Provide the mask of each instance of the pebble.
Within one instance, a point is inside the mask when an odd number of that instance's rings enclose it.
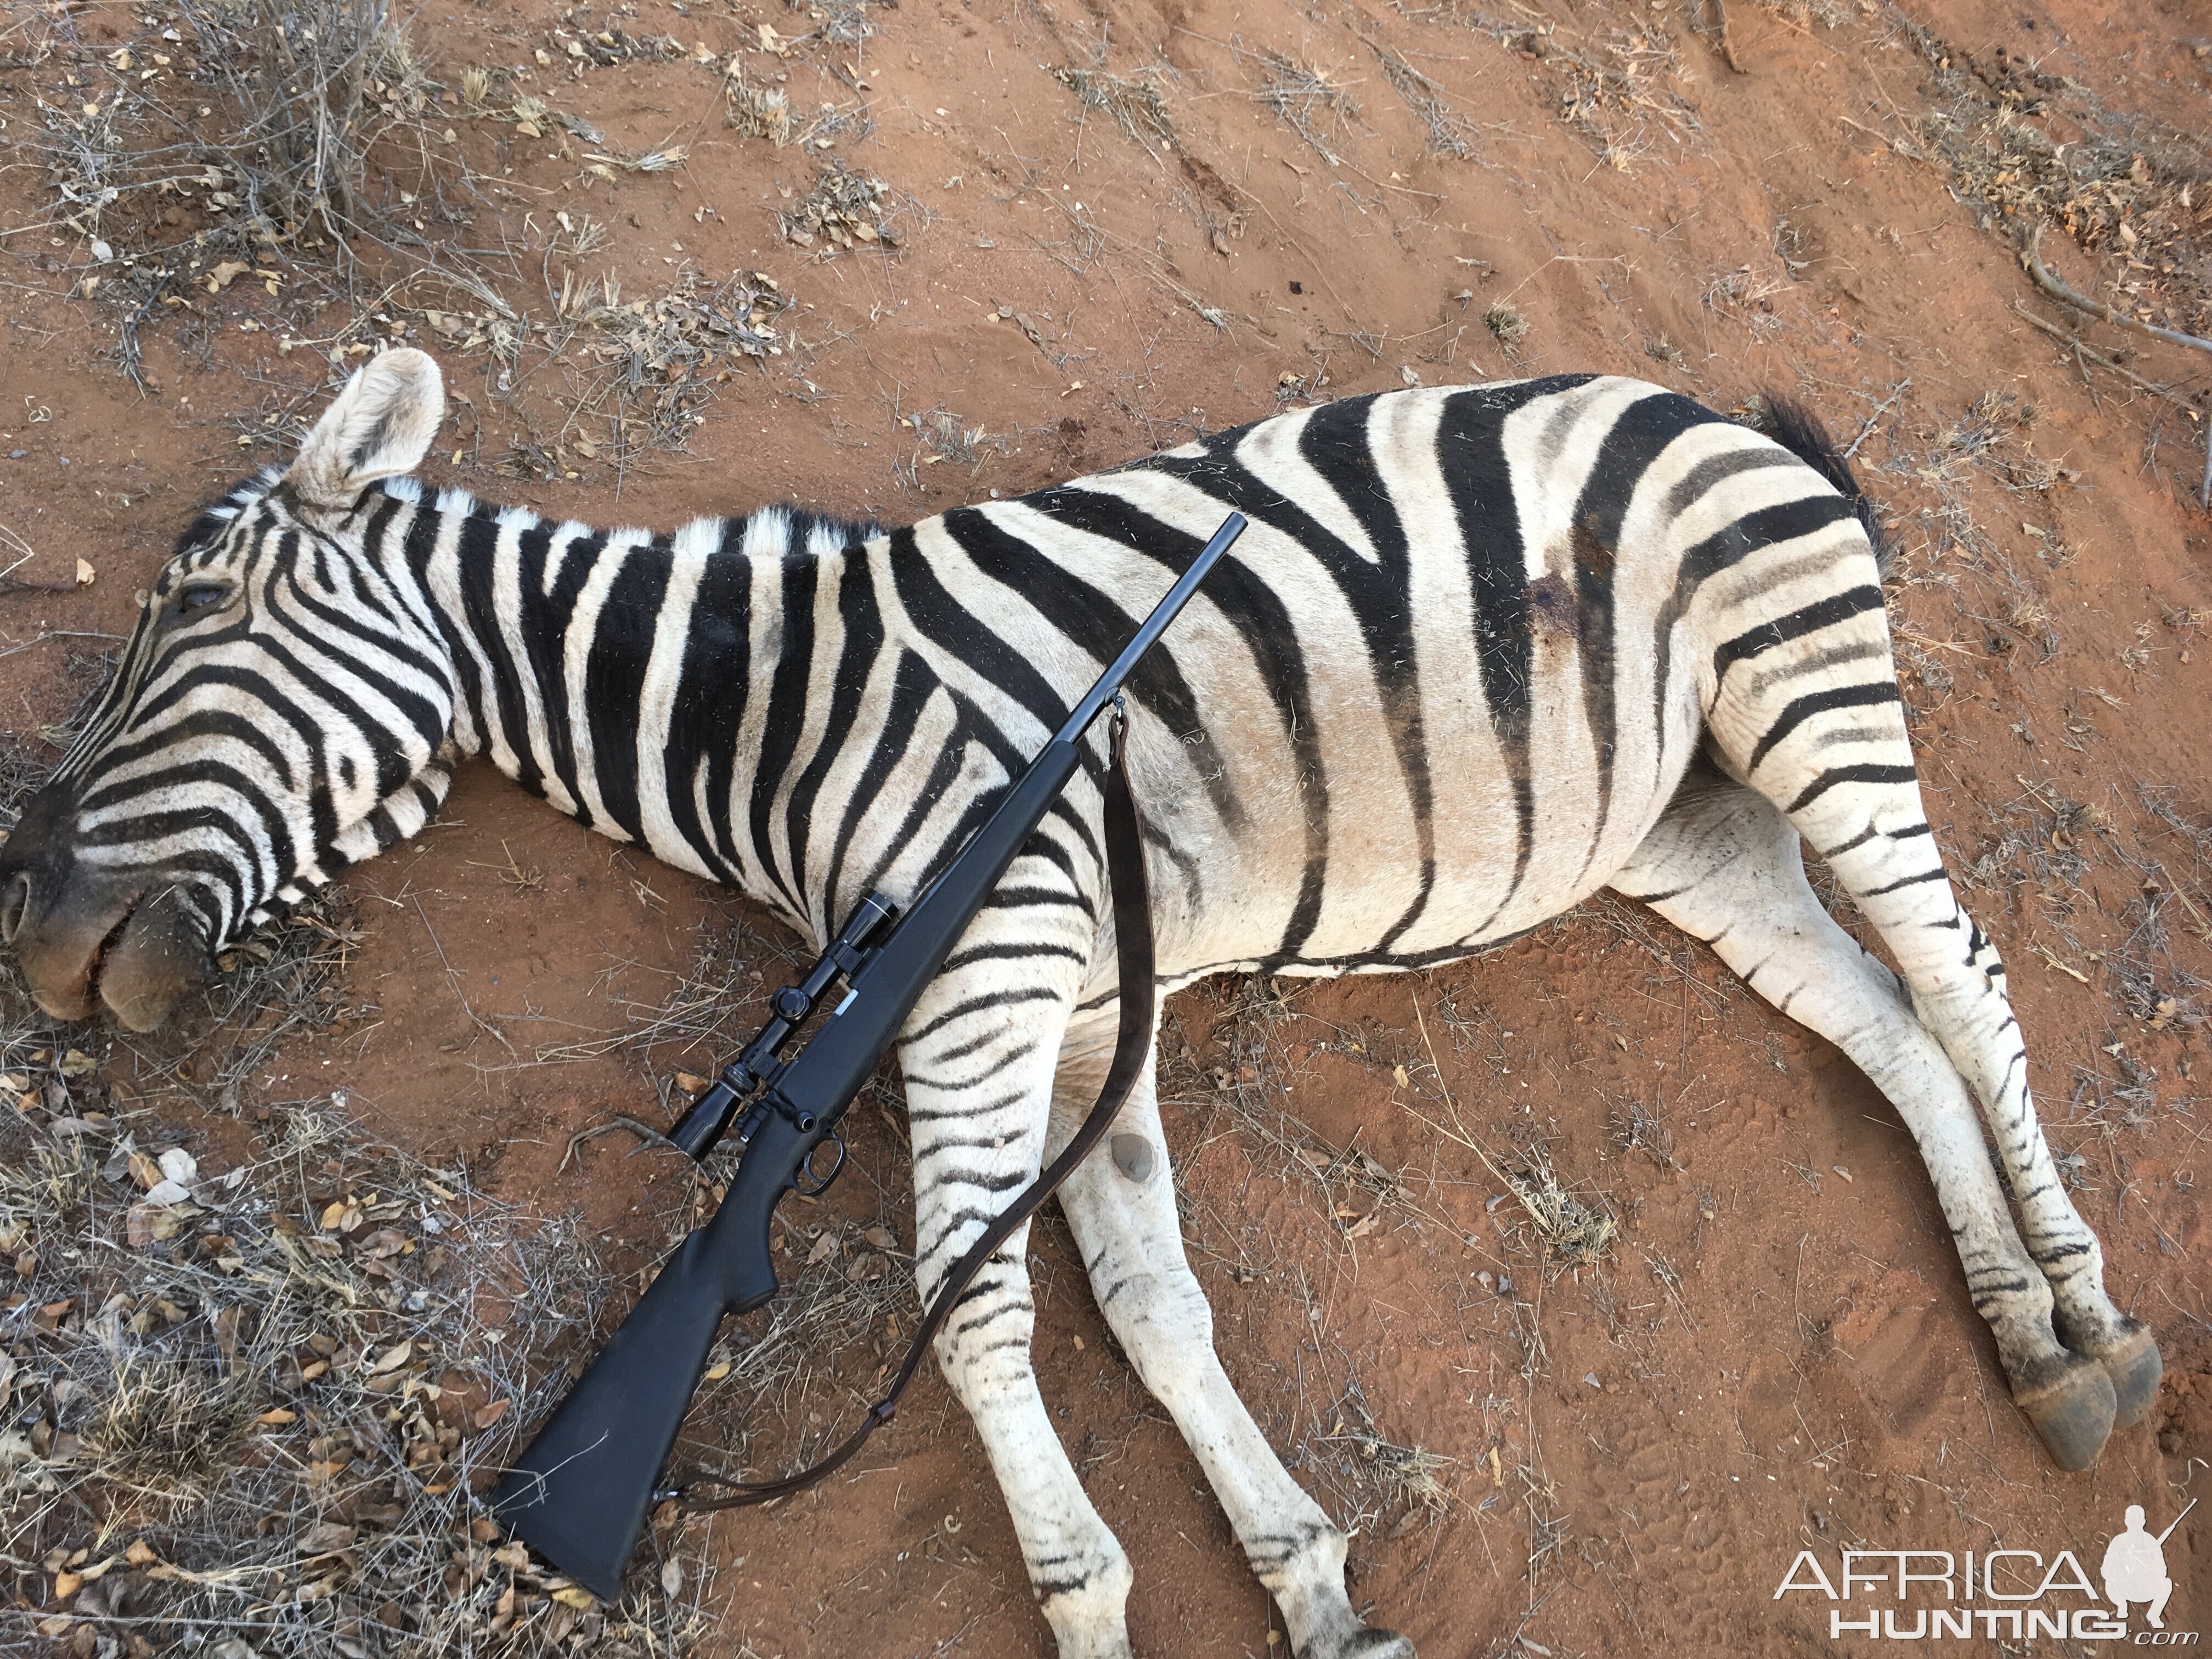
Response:
[[[189,1189],[173,1179],[164,1179],[148,1191],[144,1201],[153,1206],[169,1206],[185,1203],[190,1197]]]

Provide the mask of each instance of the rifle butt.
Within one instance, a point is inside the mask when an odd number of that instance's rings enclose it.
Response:
[[[489,1504],[498,1522],[604,1601],[617,1599],[623,1571],[644,1523],[657,1477],[669,1454],[727,1307],[725,1277],[709,1261],[704,1230],[691,1233],[494,1492]]]

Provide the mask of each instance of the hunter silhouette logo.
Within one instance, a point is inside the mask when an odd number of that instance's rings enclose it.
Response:
[[[2142,1505],[2127,1507],[2122,1530],[2110,1538],[2100,1564],[2102,1592],[2073,1550],[2062,1548],[2048,1558],[2037,1549],[2007,1546],[1960,1553],[1937,1548],[1843,1548],[1834,1571],[1813,1548],[1800,1550],[1773,1592],[1772,1601],[1808,1594],[1826,1603],[1828,1640],[1836,1643],[1856,1638],[1878,1642],[1915,1642],[1951,1637],[2015,1644],[2040,1637],[2079,1642],[2115,1642],[2138,1648],[2195,1647],[2202,1632],[2166,1629],[2166,1611],[2176,1586],[2168,1571],[2164,1546],[2197,1504],[2192,1498],[2160,1533],[2149,1533]],[[2140,1607],[2146,1627],[2130,1632],[2130,1614]]]
[[[2148,1624],[2154,1630],[2164,1629],[2163,1613],[2174,1587],[2166,1571],[2163,1545],[2197,1500],[2193,1499],[2163,1532],[2153,1536],[2145,1529],[2145,1511],[2141,1505],[2130,1505],[2124,1513],[2124,1530],[2112,1538],[2103,1559],[2101,1575],[2107,1596],[2123,1620],[2129,1616],[2130,1602],[2146,1602]]]

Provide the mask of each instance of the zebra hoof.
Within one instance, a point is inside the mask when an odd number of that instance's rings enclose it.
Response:
[[[2100,1363],[2069,1352],[2054,1366],[2048,1379],[2014,1394],[2015,1402],[2027,1416],[2053,1462],[2063,1470],[2077,1471],[2090,1467],[2110,1435],[2116,1419],[2118,1398],[2112,1381]]]
[[[2142,1420],[2156,1396],[2162,1375],[2162,1359],[2150,1328],[2133,1321],[2127,1321],[2126,1334],[2114,1348],[2096,1356],[2116,1392],[2117,1407],[2113,1427],[2129,1429]]]

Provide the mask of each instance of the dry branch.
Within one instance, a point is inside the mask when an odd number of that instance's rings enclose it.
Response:
[[[2023,250],[2023,263],[2037,285],[2058,300],[2114,325],[2172,343],[2212,353],[2212,340],[2142,322],[2078,293],[2049,270],[2039,258],[2039,241],[2044,227],[2039,222],[2032,228]]]

